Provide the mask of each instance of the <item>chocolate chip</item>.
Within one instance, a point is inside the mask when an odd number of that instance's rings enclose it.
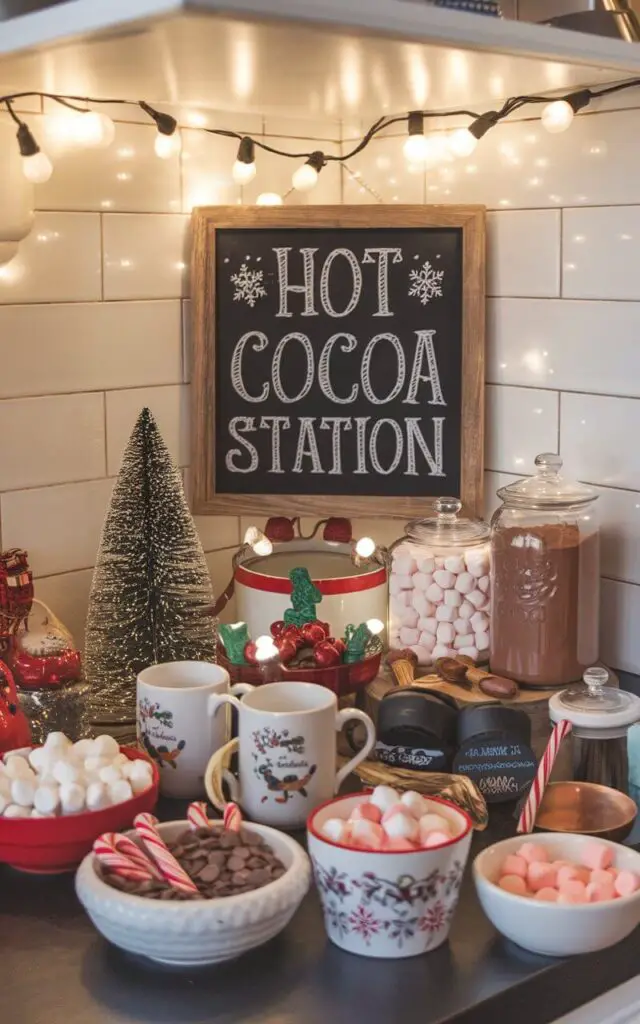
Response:
[[[251,872],[245,869],[240,869],[242,870],[235,871],[232,877],[232,881],[234,886],[240,886],[245,884],[249,879]]]
[[[227,863],[228,870],[232,873],[245,868],[245,861],[241,858],[237,858],[234,853],[229,859]]]
[[[249,858],[251,854],[251,850],[245,846],[237,846],[234,852],[234,857],[243,860],[245,860]]]
[[[220,874],[220,868],[214,864],[208,864],[199,871],[198,878],[202,881],[207,883],[216,881]]]
[[[221,834],[220,843],[221,848],[230,848],[238,846],[240,843],[240,839],[237,833],[229,831],[225,831]]]

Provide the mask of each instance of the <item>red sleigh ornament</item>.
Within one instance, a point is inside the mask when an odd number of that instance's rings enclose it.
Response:
[[[17,692],[13,674],[5,662],[0,661],[0,755],[8,751],[31,745],[31,731],[26,717],[18,702]]]
[[[56,688],[81,679],[81,655],[75,647],[70,633],[50,609],[41,601],[34,599],[32,603],[43,610],[40,624],[34,624],[28,619],[20,630],[15,635],[8,658],[18,686],[24,690]]]
[[[15,634],[21,623],[26,621],[30,612],[33,599],[33,582],[31,570],[29,569],[27,551],[17,548],[0,553],[0,651],[7,649],[11,637]]]

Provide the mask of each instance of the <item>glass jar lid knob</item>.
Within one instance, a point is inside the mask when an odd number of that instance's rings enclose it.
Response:
[[[540,476],[558,476],[563,466],[563,460],[557,453],[542,453],[535,457],[534,463]]]
[[[596,666],[588,668],[584,673],[583,676],[584,683],[586,684],[589,695],[594,698],[602,698],[604,695],[604,690],[609,678],[609,674],[607,670],[601,667]]]
[[[442,497],[436,499],[433,506],[438,518],[443,521],[455,521],[462,508],[462,503],[458,498],[452,497]]]

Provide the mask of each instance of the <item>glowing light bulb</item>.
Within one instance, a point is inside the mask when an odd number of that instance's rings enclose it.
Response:
[[[551,133],[559,133],[568,129],[573,121],[574,115],[574,110],[570,103],[564,100],[558,100],[547,105],[542,111],[541,120],[544,128]]]
[[[371,537],[363,537],[358,540],[355,547],[355,552],[358,557],[365,558],[369,558],[376,551],[376,543]]]
[[[273,546],[270,540],[263,535],[260,540],[256,541],[252,546],[254,553],[260,556],[266,556],[271,554],[273,550]]]
[[[279,656],[279,652],[274,642],[272,637],[264,635],[257,638],[256,643],[256,659],[259,661],[266,661]]]
[[[73,128],[73,139],[76,143],[89,147],[106,148],[114,141],[116,129],[113,120],[105,114],[93,111],[79,115],[74,121]]]
[[[428,159],[430,151],[430,143],[426,136],[422,133],[416,133],[408,136],[403,145],[403,152],[406,159],[411,163],[423,163]]]
[[[257,170],[255,162],[248,163],[240,160],[236,160],[233,165],[232,170],[232,178],[236,183],[241,185],[249,183],[256,176]]]
[[[267,192],[259,194],[256,201],[256,205],[267,206],[276,206],[283,205],[283,199],[281,195],[271,192]]]
[[[256,526],[252,525],[253,526],[249,526],[245,532],[244,539],[244,543],[251,546],[260,539],[262,535]]]
[[[462,128],[454,131],[448,138],[448,147],[453,154],[458,157],[466,157],[471,155],[477,147],[478,139],[466,128]]]
[[[307,192],[314,188],[318,180],[318,171],[307,162],[295,170],[291,178],[293,188],[302,192]]]
[[[155,138],[154,143],[155,154],[162,159],[168,159],[180,153],[182,148],[182,139],[178,130],[169,135],[158,133]]]
[[[50,179],[53,172],[53,166],[48,156],[42,150],[28,157],[23,157],[23,172],[25,177],[30,181],[37,184],[43,183]]]
[[[369,630],[373,635],[377,635],[381,633],[384,629],[384,625],[382,621],[374,618],[374,619],[367,620],[366,625]]]

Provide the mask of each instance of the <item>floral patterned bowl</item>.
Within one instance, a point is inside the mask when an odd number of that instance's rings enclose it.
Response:
[[[402,958],[415,956],[433,950],[446,941],[457,904],[460,885],[471,842],[472,822],[467,814],[448,801],[430,797],[441,805],[441,813],[450,820],[458,834],[456,838],[437,847],[409,852],[371,852],[348,846],[339,846],[321,835],[322,824],[329,818],[347,818],[354,807],[368,799],[367,792],[335,799],[318,807],[308,818],[308,848],[322,905],[327,933],[331,941],[344,950],[364,956],[380,958]]]

